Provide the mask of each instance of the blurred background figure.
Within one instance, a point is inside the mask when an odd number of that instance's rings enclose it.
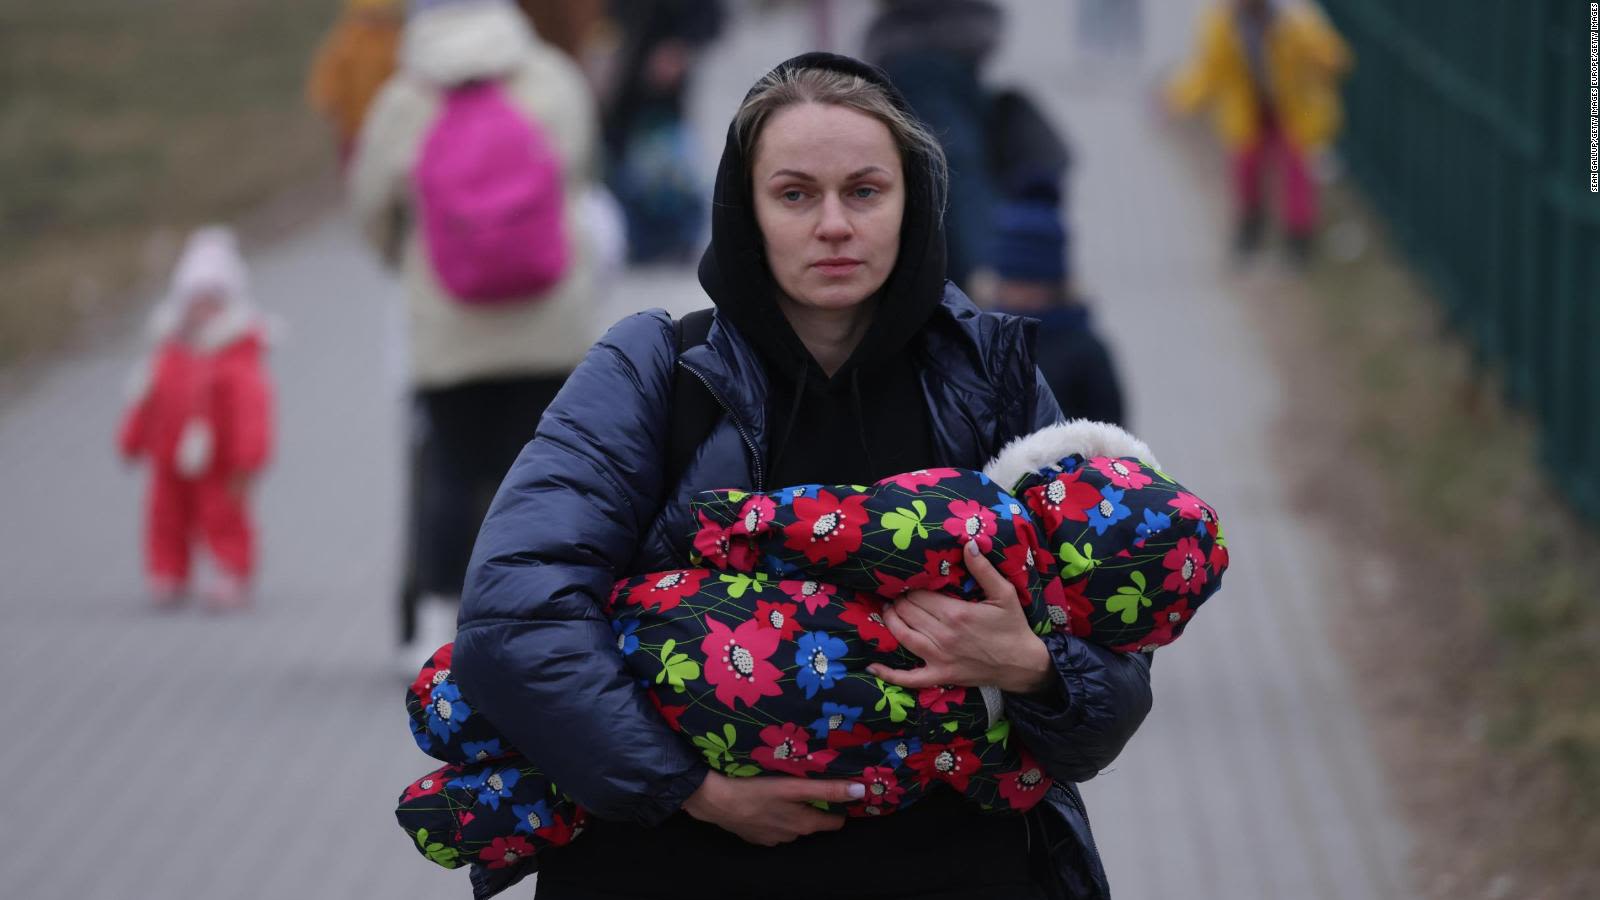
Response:
[[[146,569],[152,602],[161,609],[181,605],[189,593],[194,543],[201,539],[216,561],[217,575],[203,593],[212,608],[233,609],[247,605],[256,561],[256,542],[249,505],[252,484],[268,462],[273,442],[272,387],[264,359],[268,328],[250,297],[246,269],[231,229],[210,226],[190,236],[173,276],[170,293],[151,315],[149,329],[156,347],[134,376],[131,402],[120,429],[119,448],[126,461],[144,460],[149,470],[145,531]]]
[[[571,58],[537,36],[510,0],[418,0],[405,29],[398,73],[380,94],[361,138],[352,171],[352,205],[372,246],[402,274],[407,314],[409,379],[416,411],[413,439],[414,489],[408,570],[402,590],[401,640],[417,640],[416,610],[426,597],[449,609],[458,599],[477,528],[501,479],[590,341],[593,256],[580,212],[595,171],[594,108],[588,84]],[[419,650],[433,650],[442,635],[424,634]],[[518,248],[539,247],[542,253],[512,252]]]
[[[942,142],[951,173],[946,223],[948,278],[970,292],[974,272],[982,265],[993,194],[987,176],[985,122],[990,102],[981,81],[981,68],[999,45],[1004,22],[1003,12],[989,0],[881,0],[878,13],[867,28],[863,57],[885,70],[921,119]]]
[[[1336,136],[1343,120],[1338,81],[1353,63],[1347,44],[1316,7],[1296,0],[1224,0],[1207,9],[1199,21],[1193,58],[1169,84],[1167,99],[1173,111],[1187,114],[1209,105],[1215,132],[1230,154],[1236,211],[1234,251],[1241,259],[1259,248],[1265,233],[1265,198],[1262,181],[1266,168],[1275,165],[1282,171],[1281,213],[1292,256],[1301,266],[1309,259],[1318,218],[1318,193],[1311,169],[1312,157]]]
[[[1078,0],[1077,13],[1077,39],[1079,52],[1090,60],[1105,61],[1119,59],[1136,59],[1142,49],[1143,29],[1141,0]]]
[[[994,218],[991,258],[995,278],[992,308],[1039,320],[1036,342],[1036,360],[1067,418],[1083,418],[1126,425],[1127,421],[1120,381],[1111,356],[1094,326],[1089,307],[1078,294],[1069,269],[1068,234],[1063,224],[1058,180],[1044,174],[1012,188],[997,205]]]
[[[321,43],[314,57],[307,85],[307,99],[313,109],[331,125],[335,136],[341,165],[347,165],[369,105],[395,69],[396,55],[404,20],[402,0],[346,0],[343,12]]]
[[[697,153],[686,117],[686,100],[702,50],[723,31],[725,14],[721,0],[613,0],[610,13],[620,32],[613,70],[606,88],[604,123],[608,184],[625,213],[630,263],[688,262],[699,253],[707,218],[705,197],[708,191],[697,175]]]

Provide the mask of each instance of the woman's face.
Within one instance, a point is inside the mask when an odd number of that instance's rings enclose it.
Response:
[[[786,107],[768,120],[759,138],[752,166],[754,206],[770,269],[783,293],[798,305],[823,310],[842,310],[857,306],[883,286],[897,259],[905,193],[900,155],[888,127],[875,118],[844,107],[809,103]]]

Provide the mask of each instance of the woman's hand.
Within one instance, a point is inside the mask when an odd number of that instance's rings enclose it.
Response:
[[[964,552],[965,565],[985,593],[985,601],[971,602],[926,590],[914,590],[885,608],[883,619],[900,644],[926,662],[923,667],[903,671],[879,664],[870,665],[867,671],[884,681],[914,690],[941,684],[969,687],[993,685],[1008,693],[1027,694],[1044,690],[1055,675],[1048,648],[1029,626],[1016,589],[978,550],[976,543],[969,541]]]
[[[837,830],[844,825],[845,816],[826,813],[809,804],[814,801],[842,804],[865,797],[865,786],[856,782],[783,776],[764,776],[733,779],[711,771],[699,789],[683,804],[683,809],[696,819],[714,824],[753,844],[775,846],[815,832]]]

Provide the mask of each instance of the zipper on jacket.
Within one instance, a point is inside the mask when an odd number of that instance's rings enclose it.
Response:
[[[702,384],[728,416],[751,455],[755,471],[754,493],[764,493],[764,476],[760,453],[746,428],[729,403],[725,401],[718,391],[714,389],[707,377],[694,367],[686,363],[680,358],[677,363],[692,374]]]
[[[1086,832],[1089,840],[1089,848],[1096,859],[1100,856],[1098,851],[1087,811],[1080,798],[1075,787],[1063,788],[1070,802],[1083,818]]]

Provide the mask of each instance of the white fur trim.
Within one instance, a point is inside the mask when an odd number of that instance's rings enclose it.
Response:
[[[1080,453],[1086,459],[1095,457],[1134,458],[1160,469],[1160,463],[1146,444],[1119,426],[1085,419],[1077,419],[1045,427],[1029,435],[1012,440],[984,469],[984,473],[1003,489],[1009,490],[1024,475],[1053,465],[1065,457]]]
[[[534,39],[526,18],[514,5],[504,2],[452,3],[422,11],[411,17],[405,29],[400,54],[402,71],[432,85],[447,87],[469,81],[507,76],[521,65]]]

